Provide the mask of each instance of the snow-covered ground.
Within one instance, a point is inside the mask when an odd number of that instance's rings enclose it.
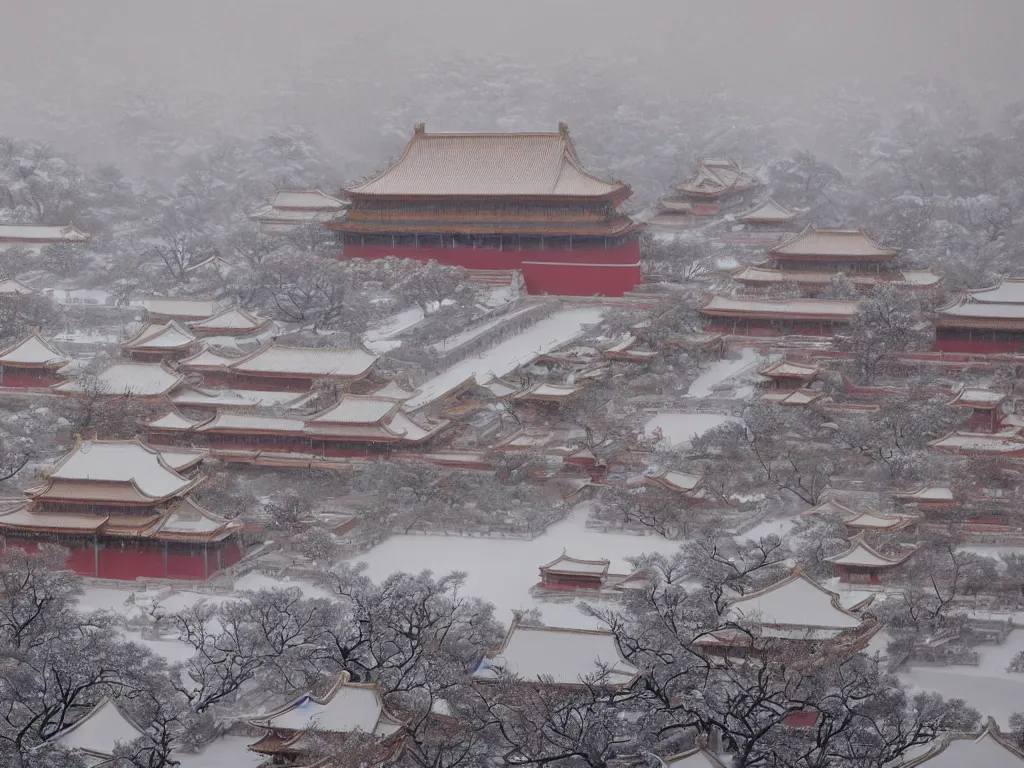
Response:
[[[711,363],[692,383],[688,391],[688,397],[705,398],[713,395],[716,386],[731,378],[760,363],[762,359],[753,348],[742,348],[739,359],[724,359]]]
[[[430,570],[437,574],[458,570],[467,573],[466,594],[485,598],[496,606],[498,619],[507,624],[513,609],[540,608],[545,623],[553,626],[594,627],[594,620],[581,614],[574,604],[536,601],[529,594],[529,588],[539,581],[538,567],[557,558],[563,551],[574,557],[588,559],[607,559],[611,561],[610,572],[629,573],[630,567],[624,558],[650,552],[673,553],[680,544],[657,536],[605,533],[585,529],[589,506],[585,503],[576,507],[568,518],[550,527],[543,535],[532,540],[430,536],[417,535],[393,537],[355,559],[367,564],[367,574],[377,582],[395,571],[414,572]]]
[[[934,690],[949,698],[962,698],[981,712],[983,717],[992,716],[1002,728],[1007,728],[1009,715],[1024,710],[1024,674],[1006,672],[1007,666],[1015,654],[1024,648],[1024,629],[1014,630],[1003,644],[996,646],[980,646],[976,648],[981,657],[980,666],[912,667],[898,675],[906,684],[922,689]]]
[[[672,446],[681,446],[721,424],[737,420],[733,417],[721,414],[705,413],[662,413],[654,416],[647,421],[644,428],[646,434],[653,434],[656,428],[660,428],[664,439]]]
[[[500,377],[546,353],[566,344],[580,334],[584,327],[599,322],[603,313],[602,308],[578,308],[559,312],[529,327],[519,334],[477,355],[462,361],[419,386],[419,393],[405,403],[405,409],[410,410],[419,409],[473,376],[481,383],[493,377]]]
[[[393,337],[421,322],[424,318],[424,311],[417,306],[388,317],[371,327],[363,336],[363,345],[370,351],[376,354],[383,354],[402,345],[400,341],[395,341]]]

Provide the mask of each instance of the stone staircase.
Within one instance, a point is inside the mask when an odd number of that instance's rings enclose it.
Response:
[[[488,270],[473,269],[467,270],[469,274],[468,281],[476,284],[492,286],[500,286],[511,285],[515,278],[516,270]]]

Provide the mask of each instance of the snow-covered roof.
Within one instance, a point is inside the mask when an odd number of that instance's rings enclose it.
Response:
[[[386,709],[378,686],[374,683],[349,683],[347,672],[342,674],[326,696],[319,697],[309,693],[270,713],[249,718],[249,722],[259,727],[292,731],[314,730],[330,733],[347,733],[360,732],[381,737],[391,736],[402,727],[402,722]]]
[[[573,558],[564,553],[549,563],[540,566],[540,570],[558,573],[598,576],[602,576],[607,573],[610,565],[610,560],[585,560]]]
[[[216,314],[222,310],[221,303],[214,299],[197,299],[175,298],[154,297],[143,299],[139,302],[149,314],[163,316],[180,320],[200,320]]]
[[[757,265],[745,265],[732,272],[732,278],[738,282],[760,284],[779,284],[789,282],[804,285],[822,287],[826,286],[836,277],[836,273],[816,271],[783,270]],[[935,285],[942,280],[941,276],[929,270],[919,270],[887,273],[867,274],[852,273],[845,276],[854,285],[867,287],[890,284],[923,287]]]
[[[883,515],[873,512],[865,511],[849,518],[844,521],[847,527],[857,529],[857,528],[877,530],[882,530],[897,529],[906,525],[914,519],[901,516],[895,516]]]
[[[700,474],[669,470],[648,476],[649,480],[656,481],[660,484],[682,492],[689,492],[694,490],[702,484],[704,477]]]
[[[376,424],[381,422],[400,408],[401,401],[377,396],[343,395],[336,404],[325,410],[310,417],[308,421],[312,423],[366,424]]]
[[[160,450],[143,444],[136,440],[114,441],[93,440],[81,442],[52,469],[47,473],[50,478],[58,480],[110,482],[117,483],[132,482],[144,495],[157,499],[175,495],[195,482],[180,475],[171,464],[166,461]]]
[[[894,496],[899,499],[913,501],[954,501],[954,494],[952,488],[940,486],[926,486],[917,488],[895,491]]]
[[[584,391],[585,387],[581,385],[573,384],[564,385],[539,382],[514,395],[514,399],[527,400],[533,399],[540,400],[568,400],[577,397]]]
[[[0,279],[0,295],[28,295],[36,293],[36,291],[17,280],[12,278]]]
[[[55,733],[47,740],[46,744],[57,744],[66,749],[83,753],[89,757],[100,758],[111,758],[117,744],[127,744],[145,735],[145,731],[131,719],[122,713],[112,700],[105,697],[98,702],[89,713],[71,725]]]
[[[53,368],[60,368],[69,363],[70,359],[52,346],[34,332],[25,338],[0,352],[0,365],[27,366],[35,366]]]
[[[826,499],[817,505],[807,510],[804,514],[812,515],[817,514],[828,514],[837,515],[843,519],[858,515],[856,511],[842,504],[831,499]]]
[[[758,180],[748,172],[742,170],[736,162],[729,156],[721,158],[699,158],[696,171],[692,177],[676,186],[677,190],[684,193],[711,194],[728,190],[743,191],[759,184]]]
[[[29,505],[25,504],[9,510],[0,514],[0,528],[10,527],[25,529],[74,531],[83,532],[94,532],[103,526],[108,518],[102,515],[87,514],[51,513],[33,510]]]
[[[188,322],[189,327],[195,330],[207,332],[212,331],[220,331],[253,332],[266,326],[270,321],[259,317],[237,307],[230,307],[215,315],[196,321]]]
[[[516,676],[524,681],[576,685],[601,678],[604,684],[614,686],[629,686],[639,673],[638,669],[622,659],[613,633],[608,631],[525,626],[514,620],[502,645],[494,655],[484,659],[474,674],[475,679],[487,680],[496,679],[501,672]],[[606,667],[608,676],[601,677]]]
[[[270,204],[274,209],[290,209],[324,211],[335,211],[343,209],[347,206],[347,202],[331,196],[318,189],[299,190],[287,189],[277,190]]]
[[[703,305],[698,308],[698,312],[711,315],[768,317],[785,316],[794,318],[836,320],[844,321],[852,319],[858,309],[858,302],[802,298],[785,300],[765,300],[733,298],[714,294]]]
[[[153,533],[157,538],[173,538],[189,536],[207,539],[224,538],[242,527],[241,521],[229,520],[213,513],[201,505],[192,496],[187,496],[169,512]]]
[[[803,379],[812,379],[820,373],[820,368],[815,365],[810,365],[789,361],[784,358],[774,363],[770,364],[759,371],[760,375],[768,377],[798,378]]]
[[[415,196],[523,196],[602,197],[628,194],[628,187],[620,183],[606,181],[587,172],[577,156],[567,129],[546,133],[469,133],[429,134],[419,125],[403,154],[394,165],[371,179],[346,190],[350,195]]]
[[[837,258],[876,259],[887,260],[899,255],[897,250],[880,244],[871,239],[863,229],[819,229],[812,225],[807,227],[801,232],[769,249],[768,253],[774,256],[821,257]]]
[[[194,429],[205,422],[201,420],[198,421],[186,418],[177,409],[173,408],[162,416],[158,418],[145,423],[146,427],[153,429],[181,431],[188,431]]]
[[[733,620],[747,620],[765,626],[808,628],[841,631],[858,627],[863,621],[841,607],[836,594],[822,587],[797,568],[792,575],[773,585],[730,602],[726,612],[727,617]]]
[[[955,431],[928,444],[931,448],[943,451],[1006,454],[1024,450],[1024,442],[1021,438],[1019,427],[992,434]]]
[[[963,768],[967,766],[977,766],[977,768],[1022,768],[1024,764],[1024,751],[1017,747],[1000,733],[991,719],[978,737],[948,734],[923,755],[906,761],[900,764],[900,768],[915,768],[922,765],[928,768]]]
[[[821,399],[825,396],[824,392],[812,390],[807,388],[801,388],[791,391],[769,391],[761,395],[759,399],[764,402],[774,403],[778,405],[795,406],[805,406],[813,403]]]
[[[661,763],[667,768],[726,768],[726,764],[711,752],[698,746],[689,750],[661,758]]]
[[[79,230],[72,224],[64,226],[16,225],[6,224],[0,224],[0,239],[23,241],[33,241],[41,243],[60,242],[82,242],[88,240],[90,235]]]
[[[1006,394],[985,389],[965,386],[961,388],[955,396],[948,404],[952,406],[982,409],[996,409],[1008,398]]]
[[[131,338],[122,344],[122,348],[129,350],[159,350],[170,351],[184,349],[195,343],[196,338],[192,332],[181,325],[175,320],[171,320],[164,324],[149,324],[143,328]]]
[[[145,397],[169,393],[182,382],[183,377],[155,363],[116,363],[104,369],[95,376],[96,385],[102,393],[113,395],[128,394]],[[73,393],[87,391],[89,387],[89,379],[80,377],[57,385],[52,390],[67,393]]]
[[[249,413],[223,412],[218,412],[216,417],[196,428],[200,432],[239,431],[251,431],[285,433],[301,433],[304,428],[304,422],[298,419],[267,416]]]
[[[256,407],[282,407],[292,410],[299,408],[315,395],[308,392],[265,391],[224,389],[204,389],[196,387],[182,387],[170,395],[169,399],[175,406],[184,407],[231,409],[248,409]]]
[[[178,363],[179,368],[191,369],[220,368],[226,367],[239,359],[238,356],[225,355],[212,349],[208,346],[204,346],[202,350],[194,355],[181,359]]]
[[[890,557],[879,552],[866,543],[861,535],[850,539],[850,546],[846,551],[823,559],[836,565],[883,568],[894,567],[904,562],[913,552],[909,551],[901,557]]]
[[[1024,304],[1024,278],[1014,278],[1002,277],[995,285],[984,288],[974,289],[968,289],[966,292],[971,301],[978,303],[995,304]]]
[[[504,379],[496,377],[481,385],[496,397],[501,398],[510,396],[521,390],[521,387]]]
[[[362,349],[308,348],[271,343],[232,363],[230,367],[233,371],[261,374],[294,374],[306,376],[355,378],[365,375],[374,365],[378,358]]]
[[[787,222],[796,218],[797,213],[789,210],[777,203],[770,197],[769,197],[745,213],[738,215],[736,218],[741,221],[748,222]]]

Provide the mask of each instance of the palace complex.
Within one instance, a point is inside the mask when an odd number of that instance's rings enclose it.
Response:
[[[952,301],[939,309],[936,321],[936,350],[948,352],[1001,353],[1022,351],[1024,347],[1024,279],[1002,278],[998,283],[990,287],[977,289],[966,289]]]
[[[346,258],[372,259],[393,256],[481,270],[521,270],[528,292],[536,294],[621,296],[641,282],[638,239],[640,226],[617,208],[632,194],[629,185],[602,179],[585,170],[564,123],[557,132],[430,134],[420,123],[399,160],[385,171],[344,191],[352,204],[346,216],[324,225],[338,233]]]

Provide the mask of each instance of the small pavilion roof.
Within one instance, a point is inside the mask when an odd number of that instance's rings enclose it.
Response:
[[[341,349],[337,348],[312,348],[282,345],[275,342],[260,348],[229,365],[231,370],[246,373],[273,375],[292,375],[332,378],[357,378],[366,375],[377,361],[377,357],[360,348]]]
[[[870,238],[863,229],[819,229],[811,225],[796,235],[770,248],[767,253],[772,256],[841,258],[876,260],[889,260],[899,255],[897,250],[880,244]]]
[[[115,363],[96,374],[95,379],[97,385],[105,394],[116,395],[129,394],[134,396],[147,397],[168,394],[183,382],[183,377],[156,363]],[[71,394],[87,391],[89,386],[89,378],[78,378],[53,386],[52,391]]]
[[[877,568],[888,568],[895,567],[901,564],[913,554],[913,550],[908,551],[901,557],[890,557],[879,552],[867,544],[861,534],[849,540],[851,546],[844,552],[823,559],[836,565],[853,566]]]
[[[323,411],[308,418],[307,422],[314,423],[360,424],[380,424],[386,421],[398,411],[401,406],[401,401],[394,399],[379,397],[375,395],[343,395],[337,403]]]
[[[639,670],[623,659],[617,645],[614,633],[607,631],[531,626],[521,625],[517,618],[512,623],[500,647],[481,662],[473,677],[478,680],[496,680],[502,672],[516,676],[525,682],[578,685],[603,677],[603,684],[614,687],[629,687],[639,675]]]
[[[965,290],[965,295],[971,302],[989,304],[1024,304],[1024,278],[1001,277],[995,285],[983,288]]]
[[[790,576],[775,584],[732,601],[726,609],[726,617],[735,621],[744,620],[771,627],[797,628],[814,630],[816,635],[825,638],[859,627],[862,623],[862,619],[841,607],[838,595],[824,588],[808,577],[798,567]]]
[[[0,365],[35,367],[43,367],[53,369],[61,368],[69,363],[70,359],[46,341],[38,334],[34,332],[23,339],[0,352]]]
[[[739,165],[728,155],[721,158],[702,157],[698,159],[697,168],[693,176],[675,187],[680,193],[713,194],[729,190],[744,191],[761,183],[751,174],[741,169]]]
[[[192,539],[210,541],[220,540],[240,530],[243,524],[236,520],[229,520],[209,511],[189,495],[171,509],[165,518],[150,533],[157,539],[187,540]]]
[[[229,307],[221,312],[201,320],[188,322],[188,326],[192,329],[205,333],[228,331],[241,334],[255,332],[267,326],[270,321],[252,314],[242,309],[235,307]]]
[[[111,699],[104,697],[87,714],[71,725],[57,732],[47,739],[46,744],[56,744],[66,749],[80,752],[89,757],[107,759],[112,758],[117,744],[127,744],[145,735],[145,730],[122,712]]]
[[[422,125],[418,125],[404,152],[395,164],[376,176],[345,191],[351,196],[432,197],[626,197],[630,188],[619,182],[606,181],[586,171],[577,155],[567,129],[563,125],[558,132],[514,133],[427,133]]]
[[[820,366],[803,364],[791,361],[783,358],[766,366],[759,371],[760,375],[773,378],[795,378],[805,380],[813,380],[821,371]]]
[[[671,470],[667,470],[655,474],[647,475],[644,481],[675,491],[683,493],[691,493],[697,490],[704,483],[704,477],[700,474]]]
[[[196,337],[191,331],[174,320],[170,320],[165,324],[150,324],[143,328],[131,338],[120,345],[125,350],[149,351],[173,351],[186,349],[196,342]]]
[[[249,723],[257,727],[294,732],[314,730],[327,733],[351,733],[358,732],[386,738],[403,728],[403,721],[386,708],[378,685],[374,683],[350,683],[348,673],[343,672],[325,696],[318,696],[310,692],[269,713],[245,718]]]
[[[998,408],[1007,400],[1007,395],[982,388],[970,387],[962,387],[949,403],[951,406],[971,408],[981,410],[993,410]]]
[[[789,210],[777,203],[770,196],[750,210],[735,217],[740,221],[752,223],[782,223],[791,221],[797,217],[797,213]]]
[[[37,241],[41,243],[56,242],[83,242],[89,239],[90,235],[77,229],[72,222],[64,226],[51,226],[0,224],[0,239],[14,239],[24,241]]]
[[[607,574],[610,564],[610,560],[584,560],[571,557],[564,553],[548,564],[540,566],[540,570],[550,572],[562,574],[600,576]]]
[[[899,764],[899,768],[916,768],[921,765],[930,768],[962,768],[966,766],[977,766],[981,768],[1021,768],[1024,764],[1024,752],[1001,733],[993,720],[989,718],[987,723],[980,735],[968,734],[946,734],[926,753]]]
[[[37,293],[35,290],[13,278],[0,279],[0,296],[7,295],[31,295]]]
[[[106,515],[54,513],[33,510],[27,503],[0,513],[0,530],[9,529],[46,532],[55,531],[86,533],[93,533],[103,527],[108,519]]]
[[[855,301],[846,301],[802,298],[785,300],[745,299],[735,298],[719,295],[712,295],[698,309],[699,313],[711,316],[768,318],[784,317],[794,319],[833,321],[850,321],[856,313],[859,303]]]

